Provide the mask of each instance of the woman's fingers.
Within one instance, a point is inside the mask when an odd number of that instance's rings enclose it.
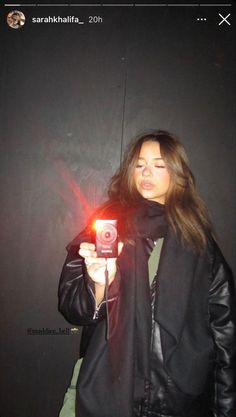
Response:
[[[85,258],[89,257],[92,258],[96,258],[97,256],[97,254],[95,250],[95,245],[93,244],[85,243],[81,243],[79,251],[80,256],[81,256]]]
[[[96,249],[94,244],[92,243],[83,242],[80,244],[79,255],[85,258],[90,258],[105,259],[103,258],[97,258],[97,254],[95,249]],[[121,254],[124,244],[123,242],[118,242],[118,256]],[[111,258],[115,260],[117,259],[115,258]]]
[[[93,251],[95,251],[95,244],[86,242],[82,242],[80,245],[80,248],[83,249],[87,249]]]
[[[82,242],[80,245],[79,253],[84,259],[85,264],[87,269],[87,271],[91,278],[96,282],[104,285],[105,281],[105,268],[107,267],[109,278],[109,283],[114,279],[116,272],[116,264],[117,258],[103,258],[97,257],[96,249],[94,243]],[[124,245],[123,242],[118,242],[118,257],[121,253]]]
[[[86,256],[87,257],[83,257],[85,258],[85,262],[86,266],[92,265],[96,265],[100,266],[102,265],[106,265],[106,261],[105,258],[92,257]]]
[[[124,243],[122,242],[118,242],[118,257],[120,255],[123,249]]]

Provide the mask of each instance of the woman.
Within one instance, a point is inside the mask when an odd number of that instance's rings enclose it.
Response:
[[[104,259],[97,256],[93,238],[93,221],[68,247],[68,255],[63,268],[59,289],[59,309],[68,321],[74,324],[83,326],[83,335],[81,343],[81,356],[84,356],[77,383],[76,417],[211,417],[236,417],[235,356],[236,343],[235,332],[235,298],[231,272],[214,240],[211,224],[204,204],[196,192],[193,175],[190,170],[184,148],[176,138],[164,131],[153,131],[141,137],[131,145],[120,168],[111,180],[108,193],[109,199],[97,212],[93,218],[117,219],[119,237],[118,258]],[[105,273],[107,267],[109,281],[108,294],[105,294]]]

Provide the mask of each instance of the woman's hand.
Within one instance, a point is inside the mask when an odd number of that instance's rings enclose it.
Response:
[[[109,284],[114,280],[117,268],[116,265],[117,258],[101,258],[97,257],[97,254],[95,249],[95,245],[92,243],[82,242],[80,245],[79,254],[85,259],[85,263],[88,273],[91,278],[95,283],[95,284],[99,285],[103,287],[105,286],[105,270],[107,265]],[[118,254],[119,256],[123,248],[123,243],[119,241],[118,246]]]

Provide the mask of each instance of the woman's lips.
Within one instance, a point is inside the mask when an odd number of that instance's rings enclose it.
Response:
[[[142,189],[146,190],[150,190],[155,186],[151,183],[146,181],[142,181],[140,184]]]

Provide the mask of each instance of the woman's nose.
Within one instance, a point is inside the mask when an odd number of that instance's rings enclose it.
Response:
[[[145,166],[142,172],[143,176],[146,176],[144,177],[149,176],[151,175],[151,171],[150,167],[146,166],[146,168]]]

